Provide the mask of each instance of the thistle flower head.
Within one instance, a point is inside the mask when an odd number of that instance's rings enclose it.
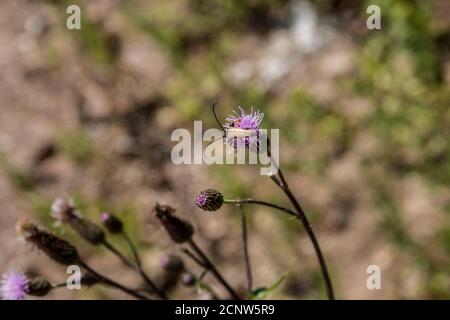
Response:
[[[192,225],[188,222],[174,215],[175,209],[169,206],[165,205],[156,204],[154,209],[156,216],[160,221],[166,230],[173,241],[177,243],[183,243],[191,239],[194,232]]]
[[[235,148],[248,148],[252,150],[257,150],[258,142],[260,138],[259,135],[261,134],[260,127],[261,122],[265,114],[259,111],[253,111],[253,106],[248,114],[242,107],[239,107],[239,113],[235,111],[225,119],[226,123],[225,122],[224,127],[228,129],[235,128],[247,130],[251,129],[256,130],[257,134],[252,136],[242,137],[231,137],[227,138],[227,143]]]
[[[215,211],[219,209],[220,209],[223,204],[224,201],[223,196],[219,191],[209,188],[211,189],[207,189],[200,192],[196,199],[196,205],[202,209],[208,211]]]
[[[120,233],[123,231],[123,224],[121,220],[116,216],[110,213],[104,212],[100,215],[100,219],[107,230],[113,234]]]
[[[28,290],[29,280],[24,273],[20,272],[16,272],[12,271],[4,274],[0,283],[0,294],[3,300],[21,300],[25,298]]]
[[[16,228],[19,235],[26,241],[32,244],[45,253],[52,259],[57,262],[64,265],[69,265],[76,264],[79,260],[78,252],[75,247],[68,242],[42,229],[28,219],[23,219],[18,221]]]

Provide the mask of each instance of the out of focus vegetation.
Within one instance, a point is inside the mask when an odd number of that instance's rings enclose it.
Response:
[[[279,0],[246,1],[236,0],[192,0],[176,1],[157,0],[153,1],[121,1],[113,13],[120,16],[127,29],[111,31],[98,21],[91,21],[83,14],[82,32],[71,32],[73,39],[81,48],[80,53],[98,76],[115,79],[122,76],[119,59],[122,42],[126,42],[129,34],[138,34],[161,49],[170,64],[170,81],[156,93],[157,98],[173,109],[165,115],[174,118],[169,127],[187,126],[195,119],[215,127],[208,105],[218,100],[222,117],[238,106],[255,106],[265,112],[264,127],[281,128],[281,161],[293,181],[305,176],[336,195],[345,184],[333,185],[330,181],[330,166],[348,157],[355,159],[349,172],[359,172],[357,189],[368,193],[353,202],[364,201],[361,205],[377,217],[379,234],[391,244],[393,251],[405,256],[421,274],[417,294],[410,295],[398,292],[386,297],[404,297],[449,299],[450,295],[450,201],[448,197],[435,207],[437,226],[425,240],[411,235],[405,220],[405,201],[416,199],[404,199],[402,183],[412,180],[420,182],[430,194],[445,194],[450,188],[450,40],[449,5],[447,15],[438,18],[438,8],[447,1],[412,1],[408,0],[358,1],[317,0],[312,2],[319,17],[327,17],[336,34],[342,34],[351,38],[354,47],[348,49],[353,65],[350,71],[329,81],[334,82],[332,99],[324,99],[309,90],[307,74],[299,72],[296,76],[294,66],[283,78],[266,84],[254,74],[239,83],[229,76],[230,70],[241,58],[247,61],[258,58],[276,31],[286,31],[292,23],[291,10],[297,1]],[[243,174],[243,168],[216,167],[207,169],[224,194],[235,197],[264,197],[269,200],[284,201],[282,197],[255,187],[256,180],[262,179],[256,170]],[[83,168],[108,157],[96,149],[89,134],[82,129],[78,131],[65,130],[56,139],[56,149]],[[32,178],[1,157],[1,164],[19,189],[23,190],[36,212],[49,224],[47,214],[50,200],[34,191]],[[319,203],[305,190],[298,190],[299,198],[306,201],[311,218],[318,229],[328,219],[324,204]],[[375,3],[381,6],[382,30],[365,30],[366,6]],[[311,290],[306,293],[296,288],[305,298],[316,297],[321,285],[315,267],[302,270],[312,278]],[[299,231],[281,219],[285,238],[277,244],[293,248]],[[126,212],[135,212],[131,200],[116,208],[138,234],[138,221]],[[319,48],[314,52],[301,55],[301,64],[328,53]],[[92,217],[108,206],[100,199],[97,204],[89,203]],[[61,22],[66,18],[65,1],[52,1],[60,12]],[[330,262],[336,283],[340,283],[338,262]],[[52,63],[64,57],[53,51]],[[348,107],[346,97],[360,101]],[[415,219],[429,219],[426,211]],[[79,203],[83,202],[83,191],[80,185]]]

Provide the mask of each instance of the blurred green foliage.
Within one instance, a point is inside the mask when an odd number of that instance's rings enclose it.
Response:
[[[366,18],[365,8],[370,4],[380,4],[382,15],[382,30],[367,33],[359,40],[357,73],[342,79],[341,88],[346,94],[364,98],[373,106],[368,114],[355,122],[344,113],[329,105],[321,105],[314,96],[297,85],[275,92],[250,83],[239,85],[230,82],[224,75],[243,34],[253,33],[264,37],[273,25],[284,25],[281,18],[292,1],[278,0],[273,1],[205,0],[153,1],[144,9],[131,1],[123,5],[122,14],[133,27],[144,33],[162,48],[171,62],[174,73],[169,85],[161,93],[178,111],[186,123],[194,119],[203,119],[208,125],[215,126],[209,108],[212,101],[219,100],[227,111],[219,110],[222,116],[228,112],[231,106],[256,106],[265,112],[264,127],[281,128],[282,140],[295,154],[281,161],[290,174],[300,172],[320,179],[327,179],[327,169],[333,160],[353,147],[355,138],[363,132],[375,136],[379,146],[376,154],[361,160],[367,185],[374,197],[368,207],[374,206],[381,217],[379,230],[400,252],[413,258],[425,276],[423,298],[450,298],[448,287],[450,276],[450,223],[443,224],[435,234],[435,248],[446,253],[446,260],[436,262],[423,244],[416,242],[406,227],[400,202],[393,185],[396,180],[410,176],[419,177],[431,190],[450,187],[450,146],[448,141],[450,134],[450,88],[444,80],[444,72],[437,44],[440,31],[433,28],[433,1],[390,0],[366,1],[357,5],[361,20]],[[110,66],[117,62],[115,37],[107,33],[101,24],[95,23],[83,17],[82,32],[76,33],[75,39],[94,63]],[[216,165],[211,172],[215,180],[221,183],[221,190],[227,197],[251,197],[259,176],[255,171],[253,180],[238,170]],[[63,132],[57,140],[57,147],[64,154],[84,165],[95,156],[95,148],[89,134],[85,130]],[[76,202],[87,215],[96,218],[102,210],[111,210],[123,218],[131,234],[138,234],[139,226],[133,204],[125,204],[109,207],[100,200],[94,204],[75,194]],[[32,183],[26,173],[2,160],[2,166],[20,190],[32,191]],[[49,200],[36,196],[30,196],[32,206],[39,216],[48,217]],[[287,219],[279,218],[286,227],[286,239],[298,234],[298,229]],[[442,209],[443,221],[450,222],[450,205]],[[312,206],[309,210],[314,220],[320,222],[319,210]],[[334,1],[314,1],[323,7],[332,6]],[[270,194],[267,200],[282,201],[282,196]],[[314,288],[320,288],[320,277],[314,275]],[[268,292],[267,288],[254,295],[258,297]]]

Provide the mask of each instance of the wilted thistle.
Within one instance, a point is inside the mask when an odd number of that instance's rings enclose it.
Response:
[[[166,205],[156,204],[154,211],[157,217],[169,235],[172,240],[176,243],[182,243],[186,242],[191,239],[194,232],[193,226],[188,222],[174,215],[175,209],[171,207]]]
[[[52,205],[51,212],[51,216],[55,218],[59,224],[69,224],[76,233],[81,237],[90,243],[94,245],[103,244],[105,240],[105,235],[103,230],[99,226],[92,222],[82,217],[78,210],[77,210],[72,202],[68,200],[60,198],[57,198]]]
[[[19,235],[26,241],[32,244],[45,253],[52,259],[58,263],[65,265],[69,265],[76,264],[79,260],[78,252],[74,246],[68,242],[42,229],[38,225],[27,219],[22,219],[17,222],[16,228]]]

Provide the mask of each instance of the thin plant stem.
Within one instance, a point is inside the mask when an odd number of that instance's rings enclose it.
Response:
[[[234,200],[226,199],[223,203],[236,204],[256,204],[280,210],[290,215],[295,217],[301,221],[304,226],[307,233],[310,239],[313,244],[320,266],[323,278],[324,278],[328,298],[331,300],[334,300],[334,295],[333,288],[328,272],[327,267],[320,248],[319,243],[306,216],[304,212],[299,205],[300,210],[299,213],[290,209],[265,201],[250,199],[238,199]],[[284,192],[284,188],[281,185],[277,183],[284,180],[280,180],[276,179],[275,182]],[[283,186],[287,186],[286,181]]]
[[[200,266],[204,268],[206,268],[208,267],[204,262],[188,249],[186,248],[182,248],[181,251],[185,254]]]
[[[200,289],[202,289],[210,293],[211,295],[212,300],[219,300],[218,296],[217,295],[214,291],[207,283],[203,282],[203,280],[209,270],[205,269],[198,278],[197,281],[198,285],[196,286],[198,291]]]
[[[140,257],[136,247],[127,233],[123,230],[121,233],[121,235],[124,239],[131,251],[135,260],[136,264],[140,267],[142,265]]]
[[[203,252],[191,238],[188,242],[193,251],[201,258],[207,267],[208,269],[216,278],[226,289],[232,297],[232,298],[237,300],[241,300],[241,298],[228,283],[213,264]]]
[[[329,300],[334,300],[335,298],[332,284],[326,264],[319,244],[311,225],[308,220],[304,211],[290,189],[288,185],[280,168],[278,166],[278,175],[280,179],[277,179],[273,176],[271,176],[272,179],[279,188],[283,191],[290,201],[294,207],[296,211],[296,216],[302,223],[313,245],[320,267],[323,279],[324,279],[327,295]]]
[[[241,223],[241,233],[243,246],[244,258],[246,268],[247,288],[249,294],[253,293],[252,292],[252,288],[253,282],[251,266],[248,247],[248,236],[247,219],[243,206],[242,206],[238,204],[239,205],[237,205],[241,214],[240,213]]]
[[[230,199],[226,199],[225,198],[224,203],[233,204],[256,204],[265,206],[280,210],[294,217],[297,217],[297,213],[294,211],[290,209],[271,203],[265,201],[250,199],[236,199],[234,200]]]
[[[147,297],[134,290],[127,287],[118,283],[115,281],[107,277],[100,274],[94,270],[82,260],[79,261],[79,262],[81,266],[95,276],[103,283],[120,290],[138,299],[143,300],[149,300],[151,299]]]
[[[161,299],[166,300],[168,299],[165,293],[160,289],[155,284],[143,270],[141,266],[132,262],[126,257],[117,249],[107,241],[105,240],[103,244],[107,249],[115,255],[126,265],[132,269],[142,277],[143,279],[150,287]]]

